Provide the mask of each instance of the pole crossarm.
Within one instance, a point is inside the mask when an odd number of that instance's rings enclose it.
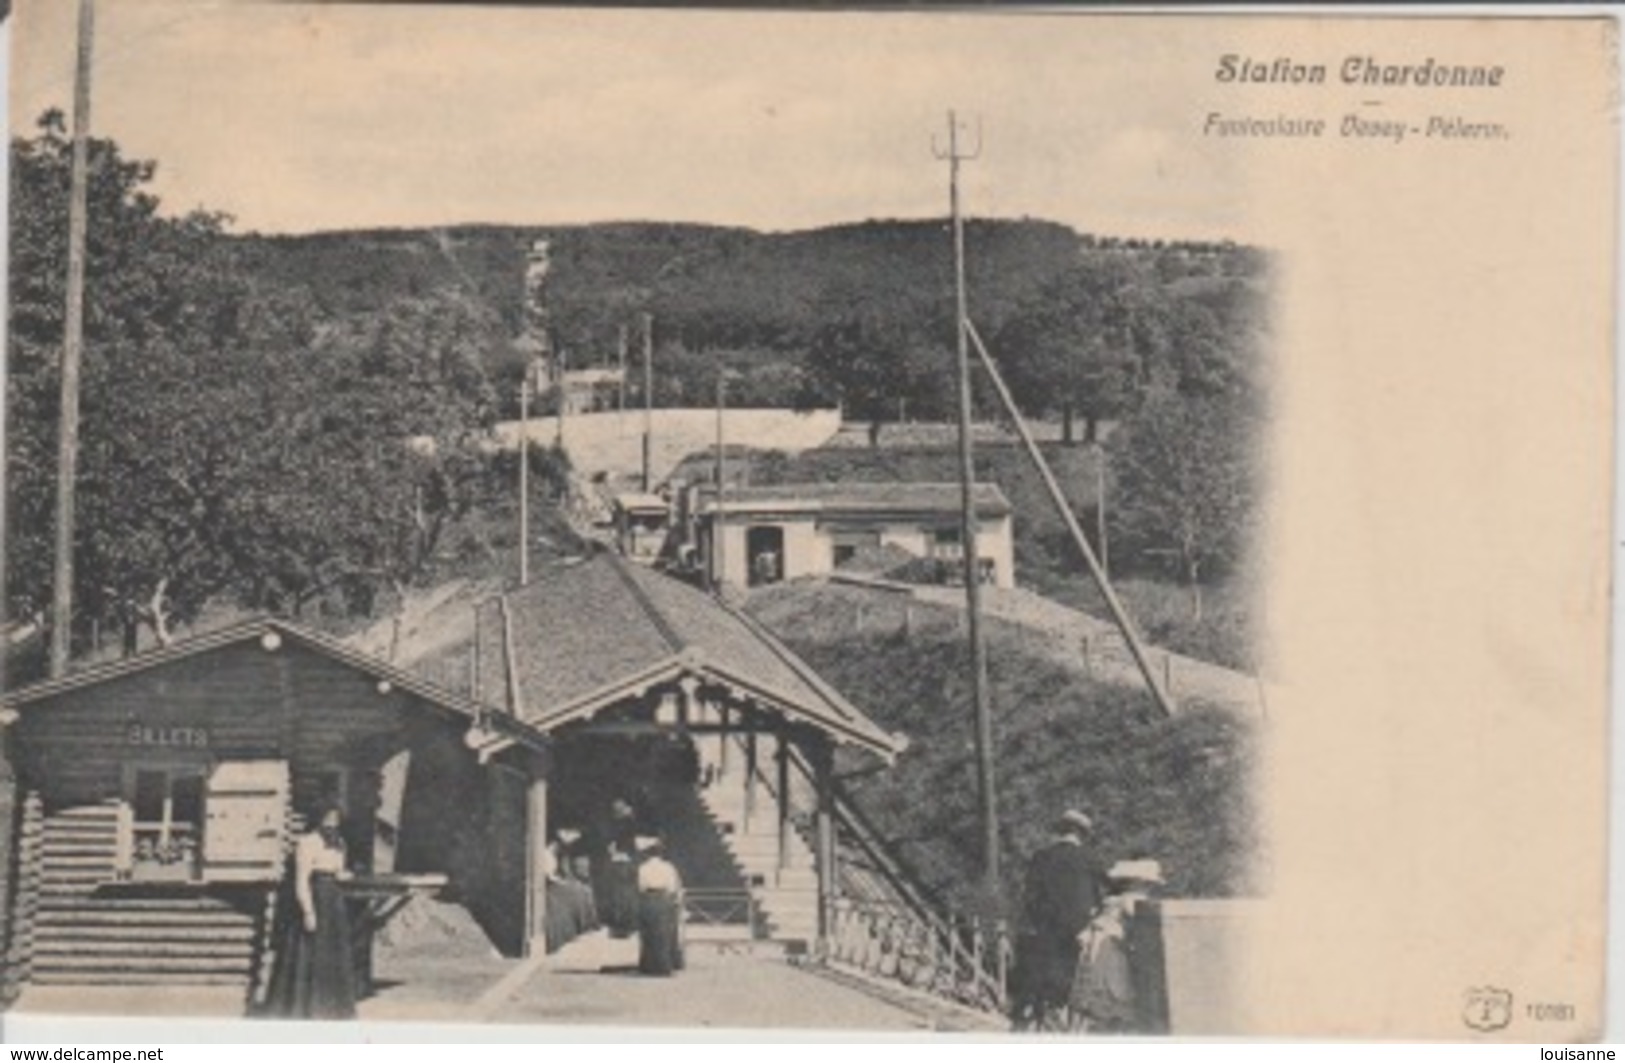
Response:
[[[1107,575],[1086,538],[1058,482],[1039,449],[993,359],[973,323],[967,317],[963,324],[997,393],[1089,570],[1107,603],[1108,608],[1161,712],[1170,717],[1175,708],[1171,698],[1152,666],[1142,639],[1111,585]]]

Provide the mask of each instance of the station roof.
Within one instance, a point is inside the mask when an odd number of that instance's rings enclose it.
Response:
[[[724,513],[807,513],[825,516],[957,516],[962,505],[961,485],[956,482],[830,482],[729,487],[723,498]],[[973,484],[973,500],[978,515],[985,518],[1007,516],[1013,511],[1010,503],[998,485],[987,481]],[[710,513],[716,510],[715,488],[707,487],[701,490],[700,513]]]
[[[544,570],[528,585],[482,605],[479,614],[479,692],[482,702],[506,706],[529,725],[544,733],[641,694],[656,684],[688,676],[724,685],[770,710],[815,727],[842,742],[858,745],[889,759],[901,750],[902,740],[882,730],[756,621],[692,586],[606,553],[585,561]],[[509,653],[513,655],[513,691],[509,691]]]
[[[0,706],[16,711],[46,705],[71,692],[161,668],[217,650],[248,642],[258,642],[271,653],[285,645],[303,648],[347,666],[448,713],[478,721],[509,738],[534,747],[544,744],[540,733],[456,691],[308,628],[277,618],[257,618],[161,646],[131,656],[89,666],[0,695]]]

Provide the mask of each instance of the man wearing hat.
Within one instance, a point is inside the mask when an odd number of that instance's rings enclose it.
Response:
[[[1099,909],[1106,887],[1104,871],[1090,844],[1094,824],[1082,811],[1071,809],[1059,816],[1053,828],[1054,839],[1032,857],[1025,881],[1021,917],[1011,989],[1012,1019],[1016,1028],[1055,1028],[1055,1019],[1066,1009],[1079,956],[1079,936]]]

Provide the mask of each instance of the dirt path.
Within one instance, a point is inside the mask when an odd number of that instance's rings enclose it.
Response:
[[[981,598],[986,614],[1032,631],[1049,656],[1096,678],[1123,685],[1143,686],[1144,680],[1126,642],[1115,625],[1024,589],[988,588]],[[1263,716],[1265,702],[1256,677],[1148,645],[1148,657],[1176,704],[1196,699],[1253,716]],[[947,587],[919,587],[914,590],[915,599],[963,611],[964,590]]]

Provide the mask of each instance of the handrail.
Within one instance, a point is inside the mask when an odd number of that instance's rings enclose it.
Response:
[[[1001,921],[957,918],[912,881],[907,871],[886,849],[879,832],[850,799],[837,779],[832,781],[833,811],[837,824],[871,862],[882,883],[895,900],[850,897],[827,899],[831,931],[827,958],[970,1006],[1004,1009],[1010,946],[1008,932]],[[804,782],[817,784],[814,769],[794,746],[785,745],[785,752]],[[758,763],[749,768],[773,797],[778,795],[773,781]],[[785,804],[804,818],[809,811],[806,800],[797,801],[793,783]],[[737,735],[727,739],[739,744]]]

